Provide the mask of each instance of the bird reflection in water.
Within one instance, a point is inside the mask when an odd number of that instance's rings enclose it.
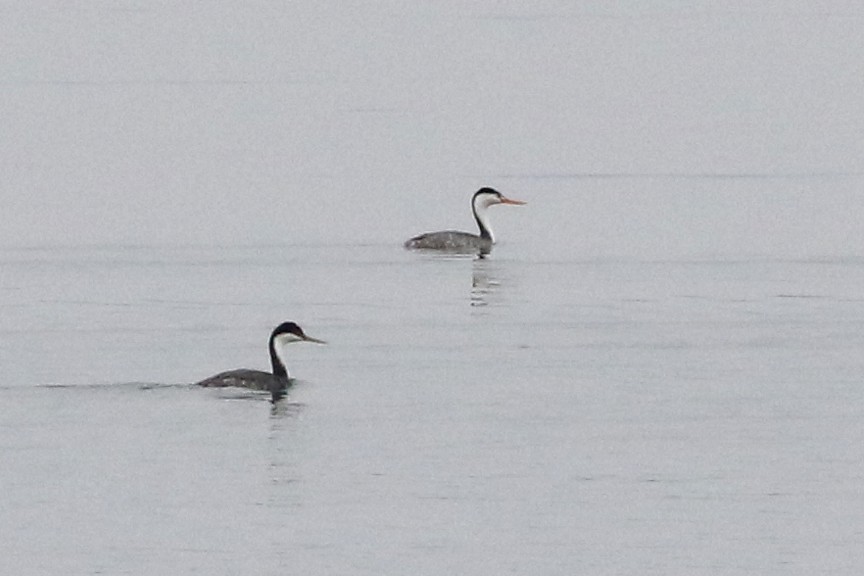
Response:
[[[495,263],[491,260],[483,257],[477,257],[472,264],[472,285],[470,303],[472,307],[484,307],[489,305],[491,300],[495,295],[500,286]]]

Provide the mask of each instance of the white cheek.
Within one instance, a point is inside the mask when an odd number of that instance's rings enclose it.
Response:
[[[493,196],[489,196],[482,199],[480,203],[483,208],[488,208],[493,205],[500,203],[500,202],[497,198]]]
[[[277,337],[277,340],[280,345],[284,345],[296,342],[302,341],[302,339],[290,333],[285,333]]]

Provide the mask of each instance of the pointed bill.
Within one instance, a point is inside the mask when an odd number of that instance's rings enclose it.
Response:
[[[527,202],[519,200],[513,199],[512,199],[502,196],[501,199],[501,203],[505,204],[516,205],[523,205]]]

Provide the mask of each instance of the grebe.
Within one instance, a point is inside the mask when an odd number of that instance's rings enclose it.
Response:
[[[321,344],[326,344],[326,342],[306,335],[300,326],[293,322],[284,322],[274,329],[270,336],[268,345],[272,368],[272,373],[257,370],[245,369],[232,370],[220,373],[197,383],[198,386],[209,387],[241,387],[258,390],[266,390],[271,392],[274,401],[280,399],[283,395],[290,382],[290,375],[281,356],[281,350],[284,345],[294,342],[311,342]]]
[[[480,235],[451,230],[437,232],[425,233],[407,240],[404,244],[405,248],[415,250],[437,250],[455,253],[478,253],[482,255],[488,254],[491,250],[495,240],[487,215],[487,209],[491,206],[498,204],[522,205],[526,202],[507,198],[493,188],[483,187],[472,196],[472,211],[480,231]]]

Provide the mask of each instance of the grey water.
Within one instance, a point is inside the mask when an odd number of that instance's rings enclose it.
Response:
[[[19,573],[405,573],[564,573],[581,570],[604,573],[854,573],[861,564],[863,401],[861,395],[864,261],[519,259],[504,244],[486,261],[418,256],[393,245],[121,248],[4,251],[1,422],[3,571]],[[272,407],[266,394],[192,388],[186,384],[224,368],[267,366],[266,341],[272,323],[293,317],[329,346],[292,345],[290,366],[298,380],[287,399]]]
[[[692,3],[685,8],[670,3],[446,2],[425,6],[394,2],[320,3],[107,3],[85,0],[0,5],[0,99],[3,224],[0,239],[0,574],[860,574],[864,564],[864,397],[864,229],[862,13],[857,3]],[[485,184],[528,203],[489,211],[499,243],[485,259],[407,252],[400,245],[414,233],[471,226],[469,195]],[[195,388],[192,383],[225,369],[268,367],[267,336],[283,320],[293,320],[328,345],[292,344],[288,350],[294,385],[275,405],[264,392]]]

